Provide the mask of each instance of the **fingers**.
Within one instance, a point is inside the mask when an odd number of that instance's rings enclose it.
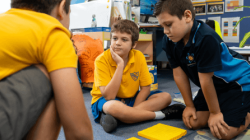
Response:
[[[222,124],[218,125],[218,128],[221,133],[226,136],[227,136],[227,134],[224,129],[222,125],[220,125]]]
[[[221,139],[221,137],[222,139],[221,134],[227,136],[227,134],[223,126],[227,125],[228,127],[229,128],[225,127],[228,129],[230,129],[230,127],[223,121],[221,124],[213,125],[208,126],[210,127],[210,130],[214,137]]]
[[[229,130],[230,130],[230,127],[227,125],[228,124],[223,121],[220,123]]]
[[[183,121],[185,125],[186,126],[190,129],[192,129],[192,127],[190,123],[190,117],[183,117]]]
[[[221,136],[219,131],[218,126],[214,126],[213,128],[215,136],[216,137],[220,139],[221,139]]]
[[[214,137],[216,137],[216,134],[214,132],[213,126],[209,126],[211,132]]]
[[[197,119],[196,112],[193,112],[192,115],[194,120],[196,120]]]

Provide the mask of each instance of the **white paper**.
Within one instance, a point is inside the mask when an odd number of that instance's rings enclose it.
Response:
[[[240,19],[240,17],[235,17],[233,18],[222,18],[222,32],[223,40],[226,42],[235,43],[239,43],[239,37],[240,31],[239,33],[240,29],[240,25],[239,23],[235,30],[234,31],[234,26]]]
[[[82,28],[95,27],[109,27],[111,10],[111,1],[106,1],[102,0],[104,1],[95,1],[71,5],[70,24],[69,30],[70,29]]]
[[[214,20],[218,22],[220,26],[221,29],[221,17],[219,16],[215,17],[208,17],[208,20]]]
[[[132,7],[131,10],[132,15],[135,15],[135,17],[132,16],[132,20],[136,23],[139,23],[140,19],[140,7]]]
[[[234,12],[243,11],[243,8],[241,8],[234,10],[235,7],[239,7],[244,5],[244,0],[225,0],[225,12]]]

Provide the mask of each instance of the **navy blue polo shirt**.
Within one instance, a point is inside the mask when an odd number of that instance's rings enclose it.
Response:
[[[242,59],[243,57],[233,51],[229,49],[217,33],[207,25],[201,21],[194,20],[193,26],[191,30],[190,37],[188,43],[184,46],[183,39],[176,43],[173,42],[165,35],[163,39],[163,48],[166,52],[169,61],[172,68],[176,68],[180,66],[182,69],[193,83],[200,87],[198,72],[205,73],[214,72],[213,80],[216,91],[228,89],[228,87],[230,82],[235,82],[241,86],[242,91],[250,91],[250,65],[246,60]],[[236,58],[235,56],[241,56]]]

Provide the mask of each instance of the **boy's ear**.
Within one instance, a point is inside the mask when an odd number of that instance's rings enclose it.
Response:
[[[184,13],[184,17],[186,22],[188,23],[192,21],[192,12],[189,10],[185,10]]]
[[[138,42],[137,40],[132,47],[131,49],[135,49],[136,46]]]
[[[58,11],[58,15],[61,21],[63,19],[66,11],[64,9],[66,1],[67,0],[62,0],[59,5]]]

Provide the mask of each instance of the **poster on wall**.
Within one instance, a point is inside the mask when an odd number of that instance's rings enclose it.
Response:
[[[240,17],[234,17],[232,18],[222,18],[222,32],[223,40],[226,42],[235,43],[239,43],[240,25],[239,23],[238,25],[234,30],[234,27],[236,24],[240,19]]]
[[[200,4],[194,4],[193,6],[195,11],[195,15],[206,15],[206,3],[202,3]]]
[[[92,2],[88,2],[70,5],[71,10],[70,19],[70,25],[69,29],[83,28],[96,27],[109,27],[110,22],[111,8],[111,1],[107,2],[108,1],[94,1]]]
[[[234,8],[239,7],[244,5],[244,0],[225,0],[225,12],[234,12],[243,11],[243,8],[241,8],[234,10]]]
[[[224,12],[224,2],[217,2],[213,3],[207,3],[207,14],[223,14]]]

